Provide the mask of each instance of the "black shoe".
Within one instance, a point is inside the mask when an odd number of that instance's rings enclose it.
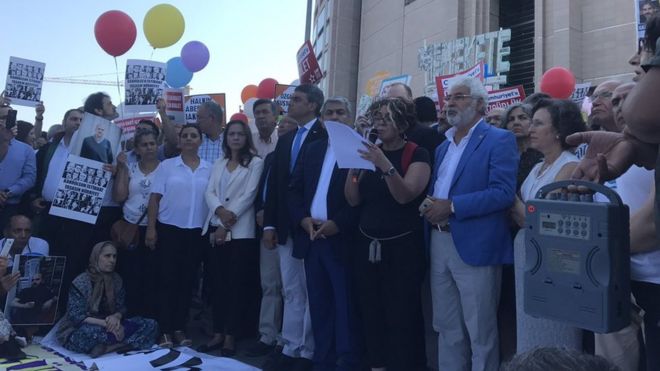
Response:
[[[264,356],[272,352],[275,346],[269,345],[260,341],[257,341],[257,342],[248,348],[246,349],[245,354],[247,357],[259,357]]]
[[[200,345],[197,349],[197,351],[202,353],[206,353],[220,349],[222,348],[223,342],[218,342],[218,343],[210,345],[208,344],[204,344]]]

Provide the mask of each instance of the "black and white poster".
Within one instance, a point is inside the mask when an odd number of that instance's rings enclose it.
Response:
[[[60,303],[59,297],[67,257],[55,256],[36,256],[16,255],[14,258],[13,273],[20,272],[20,278],[17,284],[8,292],[4,313],[9,322],[13,325],[52,325],[55,321],[58,305],[66,305],[66,303]]]
[[[86,223],[95,224],[99,213],[101,209],[103,200],[112,176],[111,172],[104,170],[103,163],[78,156],[72,154],[68,156],[64,172],[61,177],[57,192],[50,209],[50,214],[67,218],[81,221]]]
[[[125,98],[124,107],[129,111],[135,111],[140,112],[153,111],[156,104],[157,99],[163,96],[165,76],[166,76],[166,64],[164,63],[142,60],[137,60],[129,59],[127,61],[125,79]]]
[[[71,154],[77,155],[81,157],[107,164],[114,163],[117,155],[121,148],[121,129],[115,124],[101,117],[86,112],[79,128],[75,133],[72,138],[70,146]]]
[[[5,96],[11,99],[12,104],[35,107],[40,101],[45,68],[45,63],[14,57],[10,57],[7,77],[5,89]]]

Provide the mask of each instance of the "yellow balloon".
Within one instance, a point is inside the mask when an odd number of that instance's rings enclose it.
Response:
[[[160,4],[151,8],[145,16],[143,24],[144,33],[151,46],[155,48],[164,48],[172,45],[179,41],[183,34],[185,27],[185,23],[182,13],[175,7],[168,4]]]

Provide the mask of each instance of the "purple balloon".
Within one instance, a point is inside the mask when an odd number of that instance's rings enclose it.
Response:
[[[197,41],[190,41],[184,45],[181,51],[181,58],[184,65],[189,71],[193,72],[197,72],[201,70],[208,64],[210,56],[208,48],[201,42]]]

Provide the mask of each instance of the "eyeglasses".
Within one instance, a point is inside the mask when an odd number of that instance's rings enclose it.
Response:
[[[474,98],[474,97],[468,94],[457,94],[453,95],[447,95],[443,98],[444,102],[450,102],[451,100],[460,101],[470,98],[470,99]]]
[[[613,92],[605,91],[604,92],[592,94],[590,98],[592,102],[598,99],[598,98],[609,99],[613,96]]]

